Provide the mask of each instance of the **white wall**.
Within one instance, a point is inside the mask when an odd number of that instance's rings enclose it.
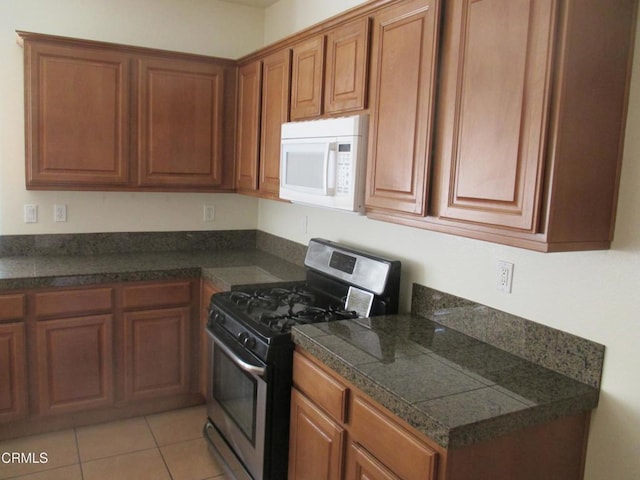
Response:
[[[23,51],[16,43],[15,30],[21,30],[231,58],[237,58],[262,46],[265,10],[214,0],[0,0],[0,7],[0,125],[0,235],[79,232],[194,230],[255,228],[257,220],[257,201],[240,195],[170,193],[27,192],[24,185],[24,132]],[[39,224],[23,223],[23,204],[37,204],[39,208]],[[54,203],[66,203],[68,207],[68,223],[53,223],[53,207]],[[216,205],[216,221],[208,224],[201,221],[204,203]]]
[[[357,5],[365,2],[361,0],[281,0],[266,9],[265,20],[264,37],[265,45],[276,41],[286,36],[294,33]]]
[[[264,200],[260,200],[259,229],[303,243],[313,236],[319,236],[368,248],[403,261],[403,308],[408,309],[411,282],[416,282],[463,297],[602,343],[607,347],[600,405],[593,414],[586,469],[586,480],[631,480],[640,478],[640,386],[638,370],[640,362],[640,187],[640,73],[640,40],[636,49],[615,239],[611,250],[594,252],[543,254],[375,221],[352,215]],[[293,31],[321,20],[325,2],[321,0],[281,0],[267,10],[265,32],[270,41]],[[499,259],[515,263],[512,295],[502,294],[495,290],[496,263]],[[351,7],[354,1],[334,2],[325,10],[327,16],[334,16],[336,3]],[[292,13],[285,17],[282,13],[284,7]]]

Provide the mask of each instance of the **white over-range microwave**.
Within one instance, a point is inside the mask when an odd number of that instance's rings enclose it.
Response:
[[[367,114],[346,117],[287,123],[283,124],[281,132],[280,197],[298,203],[364,213],[364,198],[368,120]]]

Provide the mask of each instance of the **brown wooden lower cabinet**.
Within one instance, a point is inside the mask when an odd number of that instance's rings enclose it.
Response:
[[[45,415],[71,412],[112,405],[114,400],[113,369],[112,314],[86,317],[58,319],[38,322],[36,326],[37,372],[39,413]]]
[[[340,376],[298,347],[294,355],[289,464],[289,480],[324,479],[377,480],[582,480],[589,421],[589,413],[564,417],[480,442],[450,449],[444,448],[394,415]]]
[[[25,330],[24,323],[16,323],[0,324],[0,424],[26,416],[28,411],[27,398],[26,366]]]
[[[397,476],[381,463],[366,450],[355,442],[350,444],[347,454],[347,465],[345,477],[348,480],[400,480],[400,477]]]
[[[0,294],[0,440],[58,429],[153,413],[203,403],[204,396],[201,392],[201,352],[203,343],[201,327],[201,283],[199,279],[174,280],[143,282],[125,282],[82,287],[38,289]]]
[[[435,471],[437,453],[392,417],[378,408],[340,378],[327,372],[308,357],[296,352],[294,356],[294,387],[292,391],[289,466],[289,479],[367,479],[436,480]],[[349,448],[345,450],[348,438]]]
[[[345,429],[334,421],[310,400],[294,388],[292,392],[291,405],[291,436],[289,458],[289,479],[315,479],[339,480],[341,477],[345,436]]]
[[[126,313],[124,317],[124,356],[125,400],[133,400],[188,392],[190,387],[190,351],[191,307],[181,307],[180,308],[164,309]]]

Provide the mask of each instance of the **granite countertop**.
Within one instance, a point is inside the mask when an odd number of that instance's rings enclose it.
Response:
[[[169,279],[201,276],[221,290],[229,290],[233,285],[304,280],[305,273],[304,268],[285,261],[275,256],[256,249],[208,252],[198,251],[170,251],[151,253],[118,253],[83,255],[0,257],[0,290],[9,290],[35,288],[73,286],[126,281],[164,280]]]
[[[292,329],[292,336],[295,342],[388,409],[446,448],[454,448],[564,416],[589,411],[597,406],[599,390],[597,381],[587,384],[547,369],[433,321],[436,315],[421,316],[407,314],[297,326]],[[160,234],[109,234],[89,235],[84,238],[61,236],[34,238],[4,239],[4,256],[0,254],[0,291],[99,284],[126,281],[146,281],[202,277],[221,290],[227,290],[236,285],[297,281],[305,278],[305,268],[252,246],[256,238],[244,232],[187,233]],[[563,335],[561,343],[572,354],[584,350],[584,342],[567,342]],[[121,253],[108,251],[121,245],[135,246],[137,252]],[[287,245],[286,250],[294,259],[303,250]],[[570,354],[586,365],[590,357]],[[197,248],[166,248],[167,245],[189,245]],[[226,245],[247,245],[237,249],[220,248]],[[569,358],[561,350],[557,358]],[[270,247],[271,237],[262,238]],[[164,251],[152,251],[160,246]],[[30,248],[33,241],[38,248]]]
[[[292,331],[294,342],[395,414],[444,447],[450,449],[492,438],[509,432],[564,416],[589,411],[597,406],[599,389],[547,369],[423,317],[407,314],[297,326]]]

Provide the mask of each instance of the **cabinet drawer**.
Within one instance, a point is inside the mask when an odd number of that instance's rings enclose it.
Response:
[[[35,294],[35,315],[39,318],[46,317],[84,315],[111,311],[113,306],[113,288],[91,288],[93,289],[69,290],[54,291],[39,293]]]
[[[371,453],[376,458],[401,478],[405,480],[427,480],[435,478],[436,453],[391,419],[384,413],[359,397],[355,397],[352,402],[351,419],[351,431],[355,440]]]
[[[126,286],[123,293],[123,305],[125,309],[145,308],[187,304],[191,302],[191,281],[180,281],[178,282],[170,282],[149,284],[145,284]]]
[[[12,295],[4,295],[0,296],[0,321],[16,320],[24,317],[25,307],[24,294],[14,294]]]
[[[342,422],[346,422],[346,407],[348,391],[347,387],[329,375],[305,357],[296,352],[294,353],[293,376],[293,381],[294,385],[315,403],[323,409],[336,420]]]

